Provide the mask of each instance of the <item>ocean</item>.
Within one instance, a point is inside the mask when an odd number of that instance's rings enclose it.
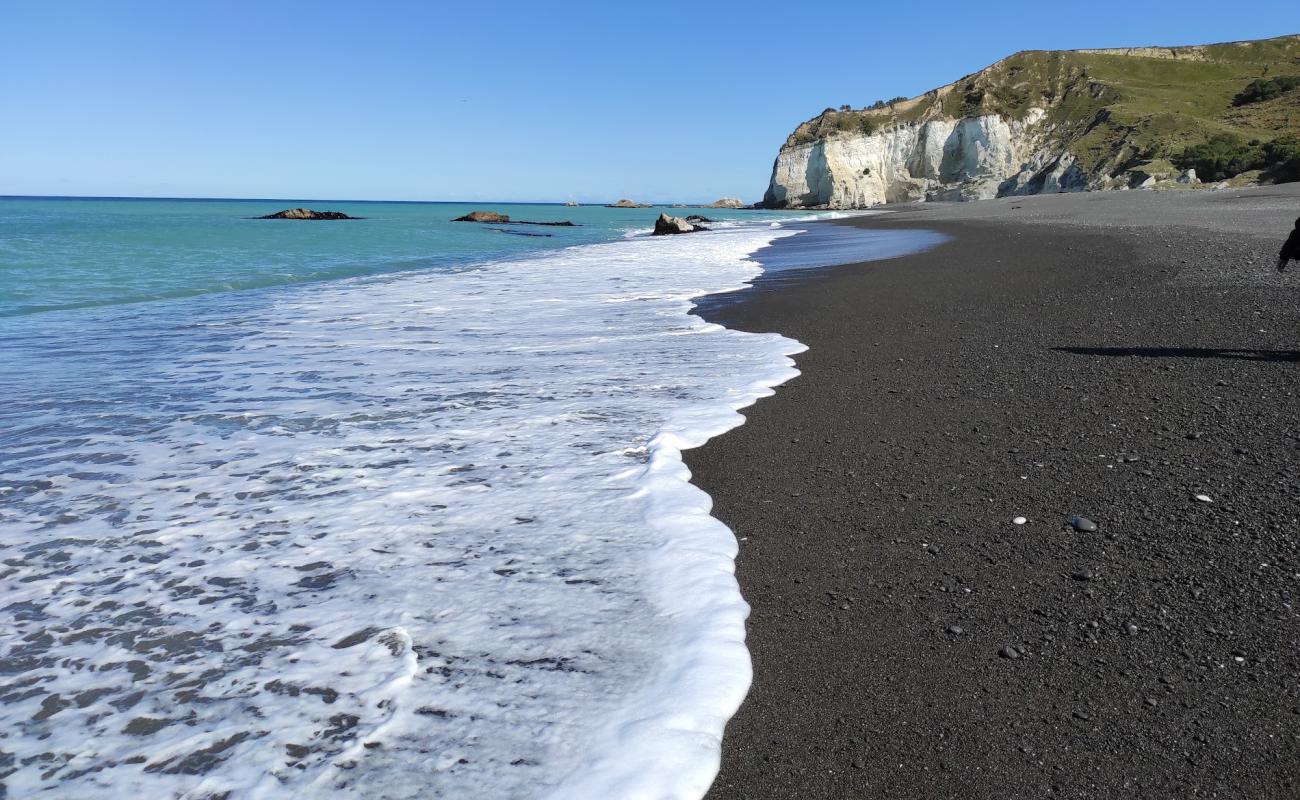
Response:
[[[723,725],[745,696],[751,677],[743,630],[747,608],[733,579],[734,535],[710,515],[710,498],[692,485],[678,454],[744,421],[737,412],[793,376],[798,341],[725,329],[689,314],[694,298],[741,288],[763,270],[755,253],[772,252],[771,269],[811,266],[925,246],[917,235],[849,233],[771,212],[695,210],[720,222],[710,232],[666,238],[645,235],[659,211],[549,205],[314,202],[365,219],[319,223],[247,219],[305,202],[3,198],[0,202],[0,595],[9,622],[0,633],[0,783],[10,796],[281,797],[700,797],[715,774]],[[449,221],[475,208],[494,208],[521,220],[573,220],[578,227],[486,226]],[[828,244],[821,255],[770,246],[793,236]]]

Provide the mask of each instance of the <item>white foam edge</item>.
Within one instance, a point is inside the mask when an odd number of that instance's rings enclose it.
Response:
[[[675,620],[664,652],[671,656],[618,720],[609,722],[596,738],[602,743],[546,796],[555,800],[684,800],[704,797],[719,771],[724,726],[740,707],[752,683],[752,666],[745,640],[745,623],[750,611],[735,576],[736,535],[712,514],[713,498],[693,484],[681,451],[695,448],[745,422],[739,411],[774,393],[776,387],[800,374],[791,357],[808,349],[791,338],[774,339],[774,361],[770,370],[733,394],[731,403],[688,408],[674,414],[650,441],[637,495],[647,499],[647,524],[664,539],[647,563],[647,573],[657,576],[655,600],[661,615]],[[790,233],[775,233],[765,244]]]

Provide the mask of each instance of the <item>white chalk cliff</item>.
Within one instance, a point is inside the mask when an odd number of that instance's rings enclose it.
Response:
[[[1196,183],[1187,169],[1198,164],[1195,149],[1215,137],[1245,153],[1251,140],[1270,141],[1282,135],[1298,135],[1289,112],[1294,96],[1238,101],[1239,93],[1263,76],[1290,74],[1300,59],[1300,35],[1265,40],[1189,46],[1017,53],[956,81],[911,99],[899,98],[856,109],[849,105],[828,109],[798,126],[779,150],[763,205],[772,208],[853,208],[922,200],[966,200],[1067,191],[1168,188]]]
[[[777,158],[764,204],[770,207],[808,207],[859,208],[888,203],[922,200],[970,200],[1017,194],[1080,190],[1086,188],[1086,178],[1074,164],[1074,156],[1053,141],[1044,108],[1031,108],[1022,119],[1008,119],[996,113],[960,119],[942,118],[899,125],[868,134],[843,134],[785,147]]]

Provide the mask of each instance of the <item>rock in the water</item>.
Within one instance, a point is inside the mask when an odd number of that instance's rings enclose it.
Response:
[[[695,225],[680,217],[672,217],[665,213],[661,213],[655,224],[653,235],[665,235],[687,233],[708,230],[701,226]]]
[[[497,224],[524,225],[571,227],[576,227],[575,223],[568,221],[526,221],[512,220],[506,215],[490,211],[475,211],[451,221]]]
[[[1075,516],[1070,521],[1071,526],[1077,531],[1082,532],[1096,532],[1098,529],[1097,524],[1085,517],[1079,516]]]
[[[686,217],[686,221],[693,223],[711,223],[715,221],[702,215],[694,214]]]
[[[567,207],[578,207],[580,204],[575,201],[568,201],[563,204]]]
[[[493,223],[500,224],[510,222],[510,216],[491,211],[475,211],[453,220],[460,222]]]
[[[335,211],[319,211],[303,208],[293,208],[284,210],[256,218],[258,219],[318,220],[341,220],[360,219]]]
[[[722,198],[706,206],[710,208],[728,208],[737,209],[746,208],[746,204],[740,200],[735,198]]]
[[[638,203],[639,202],[624,198],[612,204],[608,204],[606,207],[611,208],[647,208],[652,207],[648,204]]]

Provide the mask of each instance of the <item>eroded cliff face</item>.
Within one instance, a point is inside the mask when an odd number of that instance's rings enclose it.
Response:
[[[1290,112],[1298,98],[1288,94],[1247,106],[1237,101],[1238,93],[1260,77],[1295,74],[1300,63],[1300,35],[1263,40],[1205,45],[1069,51],[1023,51],[921,96],[858,107],[829,108],[797,126],[780,150],[765,198],[766,206],[858,208],[903,201],[973,199],[1065,191],[1151,188],[1196,182],[1188,150],[1216,139],[1242,150],[1253,140],[1268,142],[1283,136],[1300,135]],[[1248,175],[1249,168],[1233,180],[1273,180]]]
[[[943,118],[907,123],[868,134],[843,134],[810,142],[787,144],[778,156],[763,204],[775,208],[826,206],[837,208],[861,208],[880,204],[924,200],[973,200],[1009,195],[1084,190],[1088,181],[1067,149],[1055,143],[1045,109],[1032,108],[1020,119],[1008,119],[995,113],[959,119]]]

